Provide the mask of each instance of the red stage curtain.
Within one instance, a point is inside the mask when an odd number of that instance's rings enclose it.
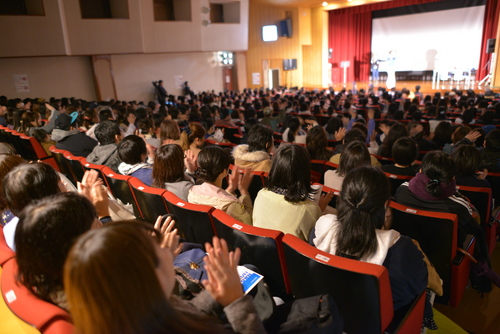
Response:
[[[476,75],[476,80],[480,80],[486,76],[489,72],[489,66],[486,66],[488,62],[491,58],[491,54],[486,54],[486,50],[487,40],[491,38],[496,38],[499,20],[500,10],[500,5],[498,0],[488,0],[486,5],[485,12],[483,28],[483,34],[481,48],[481,53],[479,66]],[[496,42],[499,43],[498,39]]]
[[[329,46],[332,50],[332,56],[330,60],[332,64],[332,82],[343,82],[343,70],[340,66],[341,61],[350,61],[350,66],[347,71],[347,82],[358,81],[368,81],[370,72],[371,46],[372,22],[372,11],[415,5],[440,1],[438,0],[396,0],[394,1],[384,2],[329,11]],[[494,4],[498,7],[497,0],[488,0],[488,4]],[[497,30],[492,28],[495,34]],[[496,19],[498,22],[498,12]]]

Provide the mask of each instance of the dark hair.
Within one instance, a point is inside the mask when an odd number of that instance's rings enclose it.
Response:
[[[296,117],[291,117],[288,121],[288,125],[289,131],[287,135],[287,141],[291,143],[293,143],[295,140],[295,133],[300,127],[300,122],[298,118]]]
[[[38,142],[43,143],[47,137],[48,133],[43,129],[37,129],[33,131],[33,136]]]
[[[168,144],[160,147],[156,152],[155,158],[153,166],[152,177],[153,180],[152,187],[164,188],[166,183],[178,182],[185,179],[184,168],[185,170],[184,161],[184,153],[181,147],[176,144]]]
[[[206,182],[214,182],[223,171],[229,169],[230,163],[230,156],[225,150],[218,146],[206,146],[199,152],[198,157],[198,168],[195,173],[195,176]]]
[[[106,145],[116,143],[115,136],[120,135],[121,135],[121,131],[119,125],[111,121],[103,121],[96,127],[95,131],[95,135],[97,139],[101,145]]]
[[[486,148],[490,151],[500,151],[500,129],[496,129],[491,131],[485,136],[486,145]]]
[[[344,176],[351,170],[359,166],[371,164],[371,158],[368,150],[365,143],[360,141],[355,141],[350,143],[349,143],[340,156],[338,172],[339,176]]]
[[[441,121],[436,127],[434,132],[434,136],[432,140],[438,147],[442,147],[446,144],[448,143],[452,143],[452,139],[453,129],[451,123],[450,123],[446,121]]]
[[[80,237],[71,250],[64,267],[65,290],[76,328],[82,333],[110,334],[115,333],[131,334],[136,333],[225,333],[224,329],[209,319],[188,312],[175,305],[177,300],[174,295],[168,300],[157,273],[161,261],[154,245],[160,240],[159,233],[148,224],[137,221],[126,221],[108,224],[99,229],[92,230]],[[112,308],[113,315],[110,319],[109,312]],[[114,265],[110,271],[110,264]]]
[[[383,227],[385,220],[385,207],[384,205],[390,196],[390,185],[388,179],[381,170],[370,166],[363,166],[354,169],[345,176],[337,203],[337,208],[338,212],[337,217],[339,223],[339,227],[336,234],[337,247],[335,255],[357,259],[361,259],[376,252],[378,245],[375,230]]]
[[[471,145],[460,145],[452,152],[451,157],[455,163],[456,169],[456,176],[460,176],[462,177],[472,175],[479,169],[481,158],[480,154],[477,148]]]
[[[95,208],[88,199],[73,192],[64,192],[32,202],[21,212],[15,235],[16,255],[19,271],[19,281],[41,299],[51,302],[51,293],[61,290],[63,286],[63,268],[66,256],[77,237],[89,230],[96,216]]]
[[[323,127],[316,125],[309,130],[306,137],[306,147],[310,156],[311,160],[328,160],[332,157],[332,152],[327,149],[328,143],[326,133]]]
[[[365,142],[366,140],[366,136],[360,129],[354,128],[348,131],[347,131],[343,140],[344,141],[344,145],[348,145],[350,143],[354,141],[360,141]]]
[[[400,137],[394,144],[392,148],[392,157],[395,163],[404,166],[408,166],[412,164],[416,160],[418,156],[418,149],[416,143],[412,138],[408,137]]]
[[[428,193],[435,197],[440,197],[442,193],[440,185],[441,181],[447,185],[452,181],[455,175],[456,167],[454,162],[445,152],[436,150],[429,152],[425,155],[421,165],[422,173],[430,179],[430,182],[427,184],[426,189]]]
[[[50,165],[43,163],[32,163],[30,164],[21,164],[8,173],[4,180],[3,187],[3,194],[7,207],[11,210],[14,215],[19,216],[23,208],[34,200],[55,194],[60,193],[59,183],[60,179],[56,171]]]
[[[102,107],[104,108],[100,110],[98,115],[100,122],[106,121],[109,120],[113,118],[112,111],[108,108],[110,107]]]
[[[249,152],[259,151],[263,151],[267,152],[270,146],[273,145],[273,130],[261,124],[257,124],[251,127],[248,133],[248,137],[247,142],[249,147],[248,148]]]
[[[7,174],[17,166],[26,162],[24,159],[17,155],[9,154],[0,154],[0,189],[2,189],[4,180]],[[0,211],[5,210],[7,206],[4,200],[4,196],[0,196]]]
[[[403,123],[395,122],[391,127],[387,135],[382,144],[379,148],[378,154],[384,157],[391,157],[392,147],[395,142],[402,137],[408,136],[408,131],[405,125],[401,124]]]
[[[343,125],[341,119],[337,117],[333,117],[329,119],[326,125],[325,130],[328,133],[334,135],[336,131],[338,131]]]
[[[310,184],[310,172],[311,168],[309,155],[306,149],[302,146],[290,144],[286,144],[279,148],[273,159],[268,181],[267,188],[272,191],[276,188],[285,189],[285,200],[292,203],[296,203],[306,200],[313,191]]]
[[[129,135],[122,140],[118,145],[117,149],[118,155],[121,161],[128,164],[133,165],[143,162],[143,155],[147,153],[147,149],[145,141],[141,137],[134,135]]]
[[[153,122],[151,119],[147,118],[142,118],[137,121],[137,128],[140,132],[142,134],[152,134]]]

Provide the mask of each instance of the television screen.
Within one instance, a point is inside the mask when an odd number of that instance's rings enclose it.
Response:
[[[275,25],[267,25],[262,27],[262,35],[263,41],[267,42],[272,41],[276,41],[278,38],[278,33],[277,26]]]

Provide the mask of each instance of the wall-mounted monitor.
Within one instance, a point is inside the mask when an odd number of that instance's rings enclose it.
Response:
[[[276,25],[267,25],[262,27],[262,38],[264,42],[276,41],[278,38],[278,30]]]

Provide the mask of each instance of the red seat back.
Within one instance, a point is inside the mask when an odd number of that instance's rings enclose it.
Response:
[[[292,292],[295,298],[302,298],[327,293],[332,295],[344,320],[344,333],[369,333],[380,334],[389,326],[393,317],[393,303],[388,271],[385,267],[377,265],[340,257],[321,251],[292,235],[286,234],[283,238],[284,253]]]
[[[211,213],[215,208],[205,205],[194,204],[184,201],[169,191],[165,191],[163,196],[167,203],[168,211],[177,217],[176,225],[182,237],[184,237],[187,241],[197,243],[204,245],[206,241],[212,243],[212,238],[216,233],[213,224]]]
[[[283,233],[279,231],[255,227],[243,223],[221,210],[216,209],[212,213],[213,221],[217,235],[228,242],[231,251],[239,247],[242,253],[240,263],[245,264],[249,263],[256,266],[266,278],[266,282],[274,295],[279,296],[285,299],[289,295],[290,291],[282,246]]]
[[[16,279],[17,273],[17,263],[15,259],[11,259],[2,266],[3,270],[1,280],[2,295],[7,305],[11,310],[15,314],[21,319],[37,328],[41,333],[48,334],[66,334],[73,333],[74,329],[71,318],[68,312],[59,307],[38,298],[22,284],[18,283]]]

